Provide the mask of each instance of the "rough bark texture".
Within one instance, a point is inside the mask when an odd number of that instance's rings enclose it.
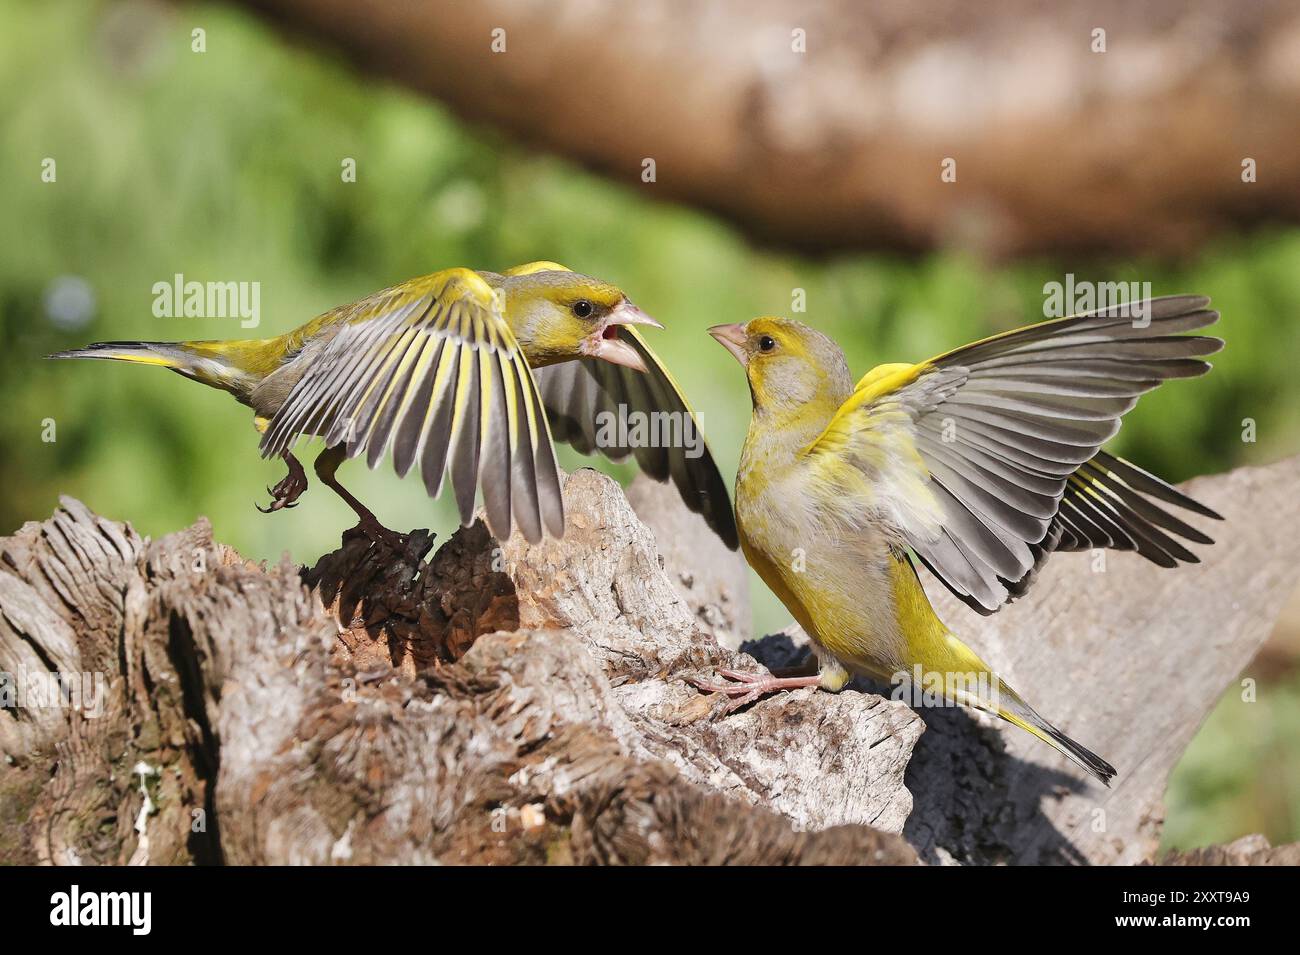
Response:
[[[553,862],[912,863],[916,855],[897,834],[911,805],[901,777],[921,724],[902,704],[849,696],[752,712],[718,723],[709,720],[711,701],[684,684],[683,675],[738,662],[696,624],[696,613],[660,568],[655,539],[608,478],[583,470],[566,481],[569,526],[564,540],[532,549],[492,540],[480,524],[459,532],[428,563],[429,535],[416,531],[401,555],[353,535],[312,569],[254,567],[212,540],[207,522],[152,543],[68,498],[53,518],[0,541],[0,672],[14,674],[13,688],[37,685],[36,674],[103,674],[99,713],[24,699],[0,712],[0,792],[6,801],[3,860],[58,863]]]
[[[479,0],[473,4],[400,0],[243,0],[292,31],[327,41],[363,66],[445,101],[472,123],[488,123],[605,171],[613,178],[660,198],[682,199],[721,212],[768,240],[818,248],[870,245],[919,248],[956,245],[995,255],[1057,250],[1182,253],[1210,234],[1243,223],[1300,217],[1300,153],[1293,148],[1294,117],[1300,109],[1300,10],[1284,0],[1231,5],[1214,0],[1097,1],[1066,5],[1020,0],[973,4],[958,0],[813,0],[714,0],[706,6],[681,0]],[[1257,182],[1243,182],[1243,160],[1257,162]],[[944,160],[955,160],[956,181],[940,179]],[[655,182],[642,181],[645,159],[655,161]],[[1105,52],[1094,52],[1096,29],[1105,30]]]
[[[710,632],[722,647],[734,650],[750,637],[749,574],[743,556],[737,551],[730,551],[709,528],[701,516],[682,506],[676,489],[670,483],[659,483],[639,473],[626,490],[627,498],[636,515],[654,534],[665,572],[677,587],[699,626]]]
[[[1257,834],[1244,837],[1225,845],[1208,847],[1182,852],[1170,852],[1161,860],[1165,865],[1198,866],[1281,865],[1295,866],[1300,865],[1300,842],[1273,848],[1265,837]]]
[[[735,568],[686,536],[706,532],[672,510],[676,497],[634,490],[641,511],[677,538],[663,550],[613,481],[586,469],[566,479],[566,537],[530,548],[517,538],[497,544],[480,525],[459,531],[431,557],[428,532],[414,531],[400,554],[351,533],[313,568],[254,566],[213,540],[206,522],[153,542],[67,498],[52,518],[0,540],[0,667],[7,691],[39,689],[56,672],[81,708],[24,695],[0,710],[0,860],[57,863],[376,863],[380,862],[691,863],[1135,862],[1153,857],[1166,772],[1223,688],[1249,660],[1297,579],[1300,505],[1294,498],[1297,461],[1196,481],[1194,492],[1229,517],[1205,565],[1169,573],[1110,554],[1107,574],[1093,574],[1088,556],[1058,556],[1025,601],[992,619],[966,621],[965,632],[1049,717],[1113,760],[1122,772],[1113,791],[1087,784],[1053,753],[1014,732],[982,726],[962,711],[926,711],[932,734],[908,706],[868,692],[794,692],[725,716],[685,681],[719,666],[755,667],[754,660],[719,646],[715,633],[739,637]],[[1180,864],[1286,861],[1296,849],[1249,842],[1175,857]],[[745,644],[774,666],[798,655],[796,632]],[[692,553],[709,562],[708,574],[689,565]]]

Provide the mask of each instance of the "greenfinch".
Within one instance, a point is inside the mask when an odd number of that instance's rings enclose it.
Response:
[[[282,456],[290,472],[274,489],[268,511],[294,506],[307,486],[306,474],[291,450],[300,436],[323,436],[325,448],[315,461],[315,475],[348,503],[371,538],[400,543],[334,476],[342,460],[364,454],[372,469],[391,446],[395,470],[402,477],[418,464],[427,493],[436,498],[448,473],[463,525],[473,520],[476,487],[481,486],[487,525],[495,536],[505,539],[516,526],[530,542],[564,534],[564,511],[553,436],[587,453],[597,450],[615,461],[633,455],[644,472],[661,481],[672,480],[684,499],[733,550],[738,542],[727,489],[681,390],[638,332],[637,326],[663,328],[612,285],[549,262],[535,262],[500,273],[453,268],[411,280],[323,314],[277,338],[238,341],[104,342],[49,357],[110,359],[161,366],[228,393],[253,411],[263,457]],[[608,426],[617,415],[677,416],[676,442],[643,428]]]
[[[708,330],[745,368],[754,406],[735,487],[735,516],[745,557],[808,634],[819,668],[814,676],[765,676],[720,670],[728,682],[696,681],[703,690],[727,694],[729,710],[773,691],[811,685],[838,692],[855,674],[942,691],[941,699],[974,706],[1029,731],[1108,784],[1115,768],[1047,722],[938,618],[922,586],[913,558],[963,601],[981,613],[992,613],[1026,590],[1043,561],[1054,552],[1104,548],[1131,550],[1164,567],[1198,560],[1183,542],[1213,543],[1166,506],[1217,519],[1219,515],[1137,466],[1100,450],[1141,395],[1168,379],[1203,375],[1221,339],[1182,334],[1217,321],[1204,297],[1161,298],[1020,328],[916,364],[883,364],[853,383],[842,351],[830,338],[798,322],[768,317]]]

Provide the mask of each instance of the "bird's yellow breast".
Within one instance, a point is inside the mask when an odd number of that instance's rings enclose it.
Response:
[[[949,634],[934,611],[906,555],[897,550],[886,529],[863,514],[854,526],[845,526],[844,516],[822,502],[817,473],[800,456],[760,442],[748,445],[736,488],[736,517],[745,558],[813,640],[850,669],[887,679],[897,670],[910,668],[915,662],[943,658]]]
[[[894,604],[889,547],[883,536],[867,528],[851,532],[837,527],[817,503],[806,473],[797,466],[784,467],[769,465],[737,480],[736,513],[741,543],[747,560],[814,642],[853,669],[879,672],[881,663],[898,656],[900,635]]]

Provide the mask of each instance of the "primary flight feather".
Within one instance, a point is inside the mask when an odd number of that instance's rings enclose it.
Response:
[[[530,542],[564,533],[563,503],[552,437],[618,460],[631,453],[653,478],[673,481],[685,501],[734,549],[737,537],[726,488],[682,394],[633,325],[659,326],[614,286],[546,261],[496,273],[453,268],[415,279],[329,311],[281,337],[248,341],[106,342],[49,356],[55,358],[99,358],[158,365],[225,391],[253,409],[263,456],[282,456],[290,472],[273,490],[272,510],[294,506],[308,482],[292,448],[302,436],[322,436],[326,448],[315,461],[315,474],[348,502],[372,537],[391,536],[362,504],[337,482],[335,471],[345,458],[363,455],[372,469],[390,449],[399,476],[417,468],[429,494],[436,497],[449,478],[463,524],[472,521],[476,489],[481,488],[489,530],[502,539],[516,526]],[[601,412],[620,415],[676,413],[698,440],[693,444],[629,444],[626,429],[608,431],[620,440],[598,440]]]
[[[947,689],[945,697],[986,710],[1024,728],[1108,782],[1115,769],[1044,720],[943,624],[931,608],[912,563],[913,554],[951,591],[980,613],[992,613],[1026,589],[1044,560],[1054,551],[1105,548],[1131,550],[1164,567],[1198,560],[1187,544],[1213,543],[1169,507],[1212,518],[1219,515],[1152,475],[1101,450],[1140,395],[1166,380],[1203,374],[1220,339],[1189,334],[1218,320],[1205,298],[1186,296],[1152,300],[1017,329],[916,364],[881,364],[854,384],[840,349],[829,338],[800,323],[771,317],[709,330],[746,368],[754,409],[736,483],[736,514],[743,552],[813,641],[819,662],[817,676],[764,678],[725,671],[737,683],[700,685],[730,695],[737,706],[773,690],[815,685],[837,692],[857,672],[888,681],[920,671],[927,674],[975,676],[987,694]]]

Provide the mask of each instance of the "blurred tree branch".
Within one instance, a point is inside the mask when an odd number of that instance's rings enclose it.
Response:
[[[364,67],[443,100],[471,123],[487,123],[584,163],[657,198],[682,200],[722,213],[766,240],[811,248],[962,246],[995,256],[1053,250],[1182,253],[1213,233],[1271,218],[1300,219],[1300,153],[1294,147],[1295,116],[1300,113],[1300,9],[1280,0],[1230,6],[1211,0],[1064,5],[1018,0],[973,5],[959,1],[717,0],[703,6],[679,0],[550,0],[480,0],[471,4],[401,0],[243,0],[296,33],[329,42]],[[941,162],[956,160],[956,182],[941,182]],[[1243,161],[1256,163],[1258,182],[1243,183]],[[656,182],[641,181],[645,159],[655,160]]]

